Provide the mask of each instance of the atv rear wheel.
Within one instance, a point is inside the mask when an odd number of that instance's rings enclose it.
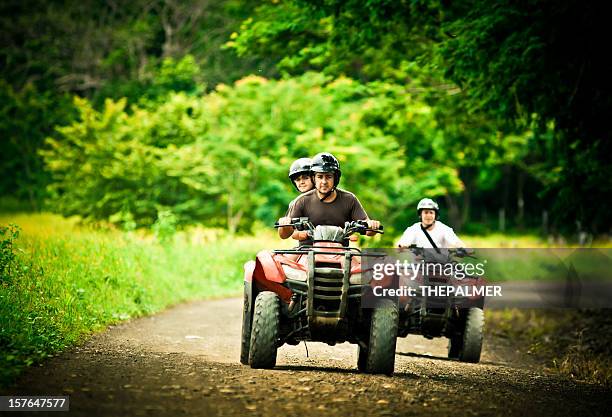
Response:
[[[244,296],[243,307],[241,341],[241,345],[240,362],[245,365],[249,363],[249,355],[251,334],[252,320],[252,316],[251,312],[249,308],[249,302],[248,295],[245,290]]]
[[[366,372],[376,374],[385,374],[390,375],[394,372],[395,354],[398,326],[398,308],[396,304],[390,300],[383,300],[380,307],[373,309],[371,318],[369,343],[367,351]]]
[[[473,307],[468,310],[466,318],[464,333],[463,332],[462,346],[459,355],[459,360],[463,362],[470,362],[475,363],[479,362],[481,354],[483,339],[484,315],[483,310],[477,307]]]
[[[249,355],[249,363],[252,368],[274,368],[277,356],[277,346],[279,327],[279,319],[280,309],[278,296],[274,292],[264,291],[257,295],[255,302],[251,333]]]

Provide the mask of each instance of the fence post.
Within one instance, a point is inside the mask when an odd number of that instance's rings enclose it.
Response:
[[[546,237],[548,234],[549,233],[548,228],[548,212],[545,210],[543,210],[542,213],[542,232],[544,237]]]
[[[499,225],[499,230],[502,232],[506,231],[505,230],[505,209],[503,208],[502,207],[499,211],[499,217],[498,221]]]

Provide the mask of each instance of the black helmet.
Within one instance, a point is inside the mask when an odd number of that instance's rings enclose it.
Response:
[[[341,174],[340,165],[337,159],[332,154],[323,152],[316,155],[312,158],[311,173],[313,174],[319,172],[330,172],[334,173],[334,189],[338,186],[340,180]],[[313,181],[314,184],[314,178]]]
[[[304,174],[310,174],[312,160],[309,158],[299,158],[292,163],[289,170],[288,176],[292,181],[298,176]]]
[[[288,176],[290,179],[293,186],[299,191],[297,186],[294,181],[299,176],[304,174],[309,175],[311,174],[310,170],[311,170],[311,158],[299,158],[292,163],[289,170]]]

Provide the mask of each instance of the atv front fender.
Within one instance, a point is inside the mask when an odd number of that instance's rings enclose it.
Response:
[[[255,270],[256,262],[252,260],[250,260],[244,264],[244,281],[247,282],[252,282],[254,270]]]
[[[244,295],[245,303],[244,308],[248,311],[248,315],[252,317],[253,305],[254,301],[253,292],[253,285],[254,287],[253,278],[253,274],[256,266],[256,262],[251,260],[244,264]]]
[[[290,300],[293,292],[288,288],[282,285],[285,281],[284,273],[281,272],[280,268],[273,258],[273,254],[269,251],[264,250],[258,253],[256,259],[253,273],[251,274],[253,283],[252,292],[254,296],[256,292],[263,291],[273,291],[287,304]],[[246,263],[245,265],[245,275],[246,273]]]

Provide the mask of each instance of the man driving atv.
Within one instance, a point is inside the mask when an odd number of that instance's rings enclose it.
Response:
[[[436,202],[428,198],[422,198],[417,205],[417,213],[420,221],[407,228],[404,232],[398,243],[399,248],[409,247],[413,245],[422,248],[465,248],[465,244],[461,241],[451,228],[438,220],[439,214],[439,207]]]
[[[356,220],[366,220],[370,229],[377,230],[381,224],[377,221],[369,219],[357,197],[351,193],[337,188],[341,175],[340,165],[337,159],[330,153],[319,153],[312,158],[311,176],[315,189],[302,194],[292,202],[285,217],[279,218],[278,225],[286,225],[290,223],[292,218],[301,217],[308,217],[314,226],[323,225],[329,225],[344,227],[345,222]],[[295,234],[292,225],[278,228],[280,238],[286,239],[292,236],[300,241],[307,238],[306,232],[299,232]],[[366,232],[371,236],[375,232]]]

